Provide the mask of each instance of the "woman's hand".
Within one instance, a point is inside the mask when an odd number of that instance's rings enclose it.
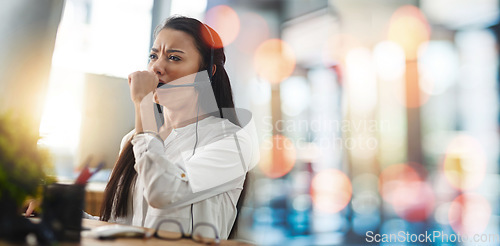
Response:
[[[132,101],[136,104],[140,104],[144,97],[151,92],[155,90],[159,82],[159,80],[155,73],[150,71],[136,71],[138,72],[131,73],[128,77],[128,81],[130,89],[131,97]]]
[[[32,213],[33,213],[35,209],[39,207],[39,201],[38,201],[34,199],[32,199],[25,201],[25,203],[26,205],[23,207],[27,207],[25,214],[26,217],[30,217]]]

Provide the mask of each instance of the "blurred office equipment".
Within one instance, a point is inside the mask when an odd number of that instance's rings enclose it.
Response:
[[[33,128],[38,129],[42,113],[44,101],[46,94],[57,29],[62,15],[64,0],[44,0],[38,1],[20,0],[18,1],[2,1],[0,11],[0,110],[11,110],[32,116],[33,122]]]

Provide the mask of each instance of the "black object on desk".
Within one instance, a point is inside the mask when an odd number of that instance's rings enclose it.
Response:
[[[44,189],[44,194],[42,206],[42,221],[41,223],[52,231],[57,241],[62,242],[80,242],[80,233],[82,229],[82,211],[84,210],[85,194],[85,185],[75,184],[60,184],[56,183],[48,185]]]

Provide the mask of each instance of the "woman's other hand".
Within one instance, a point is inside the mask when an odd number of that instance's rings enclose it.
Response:
[[[159,82],[159,80],[155,73],[150,71],[136,71],[138,72],[131,73],[128,77],[128,81],[130,89],[131,97],[132,101],[136,104],[140,104],[140,103],[146,95],[155,90]]]
[[[25,203],[27,205],[23,206],[27,208],[26,209],[25,215],[26,217],[30,217],[38,206],[39,206],[39,202],[38,201],[34,199],[32,199],[25,201]]]

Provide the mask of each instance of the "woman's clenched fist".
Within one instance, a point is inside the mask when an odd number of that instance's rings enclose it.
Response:
[[[159,82],[159,80],[155,73],[150,71],[137,71],[132,73],[128,76],[128,81],[130,89],[131,97],[132,101],[137,104],[141,102],[144,97],[151,92],[155,90]]]

